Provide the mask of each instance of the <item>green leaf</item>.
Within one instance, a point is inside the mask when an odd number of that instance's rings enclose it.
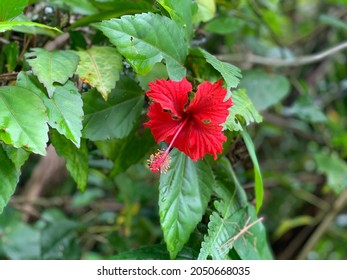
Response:
[[[219,17],[211,21],[205,25],[204,29],[212,33],[220,34],[223,35],[231,33],[234,33],[241,29],[245,23],[245,21],[235,17],[226,17],[222,16],[224,17]]]
[[[117,83],[116,88],[111,91],[107,103],[96,90],[92,90],[83,96],[85,117],[83,122],[84,126],[82,133],[84,137],[94,141],[101,140],[117,139],[126,137],[133,129],[140,116],[144,101],[143,92],[142,90],[135,81],[127,77],[122,77]]]
[[[196,3],[198,7],[198,9],[197,13],[194,17],[194,22],[205,22],[210,20],[215,16],[216,10],[216,5],[215,0],[195,0]]]
[[[58,154],[63,157],[66,161],[66,166],[72,177],[75,181],[79,190],[84,191],[86,187],[87,183],[88,175],[88,152],[87,145],[85,141],[81,141],[79,149],[67,139],[63,136],[59,134],[54,128],[51,132],[51,139],[52,143],[56,150]]]
[[[301,226],[309,226],[315,223],[314,218],[315,217],[313,217],[309,215],[301,215],[291,218],[283,219],[278,226],[275,231],[274,230],[271,240],[276,241],[280,238],[285,234],[293,229],[294,229]]]
[[[0,22],[0,32],[3,32],[11,30],[15,30],[19,32],[30,33],[36,33],[34,29],[28,29],[31,28],[36,28],[48,31],[44,34],[46,34],[50,36],[54,36],[58,33],[62,32],[57,28],[34,22],[20,21],[9,21],[7,22]],[[26,28],[21,29],[23,28],[22,27],[28,27]]]
[[[288,95],[290,88],[289,82],[286,77],[278,74],[269,74],[263,71],[259,70],[253,70],[249,71],[243,72],[243,78],[240,83],[239,88],[245,88],[248,96],[249,96],[255,106],[259,110],[265,110],[276,104]]]
[[[226,219],[220,216],[217,212],[213,212],[209,217],[208,232],[202,244],[200,253],[197,260],[207,260],[210,256],[214,260],[226,260],[231,259],[227,255],[228,252],[226,250],[222,250],[222,246],[229,237],[230,236],[227,228]]]
[[[248,218],[251,217],[250,221],[248,221],[248,225],[257,220],[254,207],[249,204],[247,197],[235,174],[229,161],[225,157],[221,157],[214,168],[216,177],[217,187],[214,189],[216,194],[217,199],[214,203],[215,211],[212,212],[208,226],[208,234],[204,236],[198,260],[206,260],[209,256],[216,260],[230,259],[229,252],[232,248],[241,259],[270,259],[272,258],[266,238],[265,230],[261,223],[257,221],[248,231],[254,235],[242,234],[232,242],[231,238],[235,237],[245,225]]]
[[[0,140],[7,144],[12,145],[17,148],[24,148],[29,151],[43,155],[46,154],[45,148],[48,140],[48,131],[46,109],[41,100],[36,94],[24,88],[16,86],[5,86],[0,88]]]
[[[7,228],[2,237],[3,241],[3,248],[7,258],[14,260],[36,260],[40,259],[40,248],[39,244],[40,238],[40,231],[37,229],[21,221],[20,221]]]
[[[56,220],[48,223],[42,231],[41,236],[40,242],[41,252],[41,259],[48,260],[61,260],[76,259],[80,257],[80,249],[76,241],[75,231],[77,227],[76,223],[67,219],[63,218],[63,219]]]
[[[118,51],[124,56],[138,74],[144,75],[151,70],[155,63],[159,62],[164,58],[170,78],[174,80],[181,80],[186,74],[186,69],[184,65],[188,50],[188,45],[186,41],[183,29],[174,21],[166,17],[149,13],[132,16],[124,16],[119,19],[114,19],[93,25],[102,31],[110,40],[113,44],[117,46]]]
[[[319,171],[327,176],[327,183],[330,188],[338,195],[345,189],[347,188],[347,165],[345,161],[339,157],[336,153],[319,152],[315,155],[315,159],[317,166],[318,171]]]
[[[37,76],[39,80],[46,88],[48,92],[49,97],[52,97],[56,87],[54,85],[56,82],[62,85],[66,83],[68,79],[73,75],[77,67],[78,62],[79,58],[76,54],[70,51],[48,51],[44,49],[40,48],[35,48],[30,52],[25,55],[28,63],[32,68],[33,73]]]
[[[17,61],[19,54],[19,50],[18,46],[16,42],[10,42],[10,43],[4,46],[3,49],[4,53],[6,56],[6,66],[7,70],[9,73],[14,71],[14,70],[18,64],[18,61]]]
[[[141,13],[154,11],[153,6],[149,3],[145,1],[137,1],[135,2],[127,0],[112,0],[114,1],[100,2],[94,2],[94,5],[98,7],[102,11],[96,14],[83,17],[75,21],[69,28],[70,29],[88,25],[92,23],[110,19],[114,18],[118,18],[124,15],[140,14]]]
[[[296,100],[291,106],[292,107],[286,107],[282,108],[282,114],[286,116],[290,116],[295,115],[296,117],[301,119],[307,122],[317,123],[320,122],[326,122],[327,118],[320,108],[309,94],[305,95],[298,98]]]
[[[29,152],[23,149],[18,149],[8,145],[3,145],[3,148],[6,153],[8,157],[12,162],[16,168],[17,171],[20,172],[20,169],[25,162],[28,158],[30,154]]]
[[[14,192],[19,179],[20,173],[16,167],[3,148],[3,146],[0,142],[0,176],[1,180],[0,185],[0,214],[2,213],[4,208],[7,204],[10,198],[13,194]]]
[[[248,97],[244,89],[240,89],[233,92],[232,95],[233,106],[229,108],[230,113],[224,125],[228,129],[232,131],[242,131],[243,129],[242,125],[239,121],[238,116],[242,118],[246,125],[248,125],[252,122],[260,123],[262,120],[261,116],[255,108],[252,102]]]
[[[105,196],[105,192],[100,188],[94,189],[89,188],[84,191],[85,192],[76,193],[73,197],[71,204],[72,208],[80,208],[89,206],[91,203],[97,199],[101,199]]]
[[[98,141],[94,143],[103,154],[105,156],[110,159],[114,162],[114,166],[111,172],[111,176],[115,176],[123,172],[132,165],[136,163],[143,158],[148,151],[155,143],[150,131],[145,129],[144,135],[139,136],[132,133],[124,139],[111,140],[105,141]]]
[[[10,0],[12,1],[4,0],[0,0],[0,21],[4,21],[15,17],[21,13],[24,9],[28,3],[28,0]]]
[[[267,243],[266,232],[261,220],[258,220],[255,209],[250,205],[235,212],[229,219],[228,218],[225,222],[227,225],[228,236],[220,248],[223,251],[227,252],[233,248],[242,260],[264,260],[266,259],[271,260],[272,256]],[[245,227],[250,226],[248,229]]]
[[[255,190],[256,208],[257,212],[259,211],[261,206],[262,206],[264,194],[264,189],[261,171],[260,172],[260,168],[256,154],[254,145],[252,140],[246,130],[243,130],[241,134],[245,143],[246,146],[249,154],[252,160],[254,168],[255,182]]]
[[[27,89],[37,94],[43,101],[47,108],[48,116],[48,122],[51,127],[56,129],[67,138],[71,140],[79,148],[81,135],[83,114],[83,104],[81,96],[73,83],[69,81],[64,86],[57,85],[53,98],[48,98],[40,84],[34,76],[21,72],[20,72],[17,78],[17,85]]]
[[[207,62],[221,74],[225,81],[228,87],[228,88],[235,87],[237,86],[240,80],[241,76],[241,74],[240,69],[233,65],[225,62],[222,62],[212,55],[206,51],[202,49],[199,49],[200,51],[206,59]]]
[[[193,26],[192,22],[193,18],[193,10],[195,3],[192,2],[194,1],[188,0],[158,0],[157,2],[168,12],[172,20],[176,21],[182,28],[186,30],[186,38],[189,42],[191,40],[193,33]]]
[[[43,100],[48,110],[49,122],[50,126],[58,130],[60,134],[64,135],[69,139],[78,147],[80,146],[80,142],[82,126],[83,112],[83,104],[81,96],[77,89],[71,81],[68,81],[64,86],[57,85],[54,95],[52,99],[44,98]]]
[[[76,53],[80,56],[80,61],[76,72],[80,77],[82,81],[96,88],[102,95],[106,101],[111,90],[115,87],[116,83],[119,79],[119,74],[123,66],[122,61],[122,57],[118,53],[116,49],[111,47],[99,47],[95,46],[87,50],[83,51],[79,51]]]
[[[179,251],[181,251],[184,245],[188,240],[190,235],[204,214],[211,195],[214,182],[213,174],[209,166],[203,161],[194,162],[189,157],[175,149],[170,152],[172,159],[171,166],[166,174],[161,174],[160,181],[159,208],[160,220],[167,248],[170,253],[170,257],[174,259]]]
[[[198,259],[203,260],[207,259],[210,255],[214,260],[227,259],[227,251],[221,249],[224,243],[229,237],[227,219],[234,213],[247,205],[247,196],[238,181],[230,163],[225,157],[221,157],[218,161],[214,169],[216,177],[216,187],[214,190],[219,200],[214,202],[215,209],[219,212],[212,212],[208,226],[208,234],[204,236],[204,240],[202,243],[200,253]]]
[[[166,67],[163,63],[158,63],[156,64],[155,64],[151,71],[148,74],[144,75],[137,75],[137,79],[139,83],[144,90],[148,90],[149,88],[148,84],[156,79],[168,79],[168,75]]]
[[[319,20],[320,22],[329,26],[336,27],[334,28],[339,28],[343,30],[347,30],[347,25],[345,21],[341,20],[336,17],[329,15],[323,14],[319,16]]]
[[[170,256],[167,251],[164,244],[158,244],[154,245],[147,246],[134,250],[120,253],[120,254],[113,256],[109,259],[116,260],[169,260]],[[196,252],[189,248],[184,247],[182,251],[177,255],[176,260],[192,260],[196,259]]]
[[[93,14],[98,13],[98,9],[92,4],[90,0],[49,0],[49,4],[56,6],[62,10],[67,10],[67,6],[71,12],[75,14],[84,15],[89,15]]]

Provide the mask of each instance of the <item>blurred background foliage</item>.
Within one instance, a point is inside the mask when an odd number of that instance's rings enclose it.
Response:
[[[265,186],[265,200],[260,212],[267,230],[274,257],[278,259],[347,259],[347,117],[347,44],[347,0],[243,0],[233,1],[221,0],[209,1],[195,1],[206,7],[203,15],[206,21],[196,26],[194,44],[201,46],[222,60],[233,63],[242,69],[243,77],[238,88],[244,88],[264,119],[262,123],[250,126],[249,130],[255,144]],[[23,173],[15,194],[0,218],[0,259],[78,259],[135,258],[128,251],[141,248],[137,253],[137,258],[147,258],[149,245],[158,244],[162,239],[158,213],[158,177],[146,168],[146,155],[136,164],[122,170],[120,162],[126,162],[127,158],[104,159],[105,146],[90,143],[88,187],[85,192],[80,193],[62,165],[57,158],[43,163],[39,156],[32,155],[23,168]],[[38,1],[32,0],[21,17],[59,28],[69,33],[69,39],[62,42],[63,48],[78,49],[104,40],[100,32],[91,31],[91,23],[127,14],[155,11],[158,7],[151,1],[86,0],[70,1],[64,0]],[[31,30],[1,33],[0,73],[11,73],[22,67],[21,57],[29,39],[42,46],[49,41],[49,30]],[[229,135],[233,140],[227,153],[250,200],[253,200],[253,172],[252,163],[242,140]],[[198,230],[178,257],[184,259],[196,258],[202,237]],[[157,254],[163,259],[169,258],[164,245],[156,245]],[[41,172],[40,165],[49,166],[54,161],[52,169],[45,169],[46,177]],[[148,143],[139,143],[151,147],[153,142],[148,134]],[[38,191],[40,195],[35,194],[35,183],[43,187]],[[28,204],[31,195],[36,197],[34,204]],[[207,229],[202,221],[201,232]],[[1,76],[0,82],[4,82],[7,76]],[[110,176],[116,162],[116,171]]]

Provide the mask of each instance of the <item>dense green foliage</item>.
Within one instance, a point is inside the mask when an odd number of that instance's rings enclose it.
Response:
[[[175,0],[84,0],[0,1],[0,258],[11,259],[305,259],[346,259],[347,154],[346,85],[347,69],[345,65],[347,42],[342,42],[346,35],[347,7],[343,1]],[[153,174],[146,165],[146,161],[163,143],[156,144],[148,128],[144,127],[149,101],[145,94],[149,82],[162,78],[178,81],[186,76],[195,88],[202,82],[223,79],[228,98],[232,98],[233,103],[223,127],[227,140],[222,154],[215,161],[210,155],[196,162],[175,148],[170,152],[172,161],[166,174]]]

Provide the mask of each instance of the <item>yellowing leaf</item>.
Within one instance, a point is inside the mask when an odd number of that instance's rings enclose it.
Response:
[[[115,87],[116,83],[119,79],[119,73],[122,68],[122,57],[118,53],[116,49],[111,47],[95,47],[95,46],[87,50],[79,51],[76,53],[80,56],[80,61],[76,73],[81,77],[82,81],[96,88],[101,94],[106,101],[111,90]]]

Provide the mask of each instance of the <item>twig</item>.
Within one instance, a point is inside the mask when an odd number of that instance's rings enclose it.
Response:
[[[64,33],[50,41],[45,44],[44,48],[50,51],[57,49],[57,48],[65,43],[70,37],[69,33]]]
[[[322,60],[347,48],[347,40],[333,47],[319,53],[310,55],[295,57],[297,58],[284,59],[265,57],[255,55],[251,53],[247,54],[236,54],[216,55],[217,58],[224,61],[233,62],[245,62],[264,65],[278,67],[296,67],[313,63],[318,62]]]
[[[7,73],[3,74],[0,74],[0,81],[7,80],[16,80],[18,73]]]
[[[325,233],[329,228],[331,224],[334,220],[337,215],[347,204],[347,189],[343,191],[343,192],[337,199],[333,205],[331,211],[327,213],[327,214],[323,220],[316,229],[304,246],[300,252],[297,257],[297,259],[302,260],[306,258],[308,253],[311,251],[319,240]]]
[[[28,48],[31,40],[31,37],[28,37],[26,34],[24,37],[24,42],[23,47],[21,51],[21,52],[17,58],[16,62],[17,60],[17,64],[18,63],[24,55]]]
[[[5,44],[6,45],[10,43],[10,41],[4,38],[0,37],[0,42],[1,44]]]

